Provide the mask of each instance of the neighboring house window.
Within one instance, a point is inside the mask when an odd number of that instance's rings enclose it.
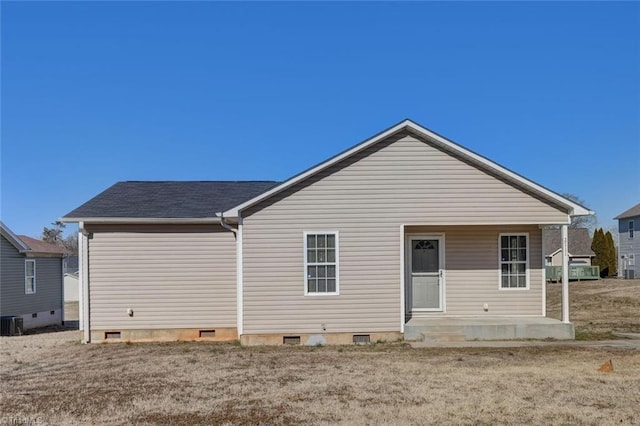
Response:
[[[325,295],[338,294],[338,232],[305,232],[305,294],[310,295]]]
[[[500,289],[525,289],[529,288],[528,255],[528,234],[524,233],[520,234],[500,234],[499,240],[500,272]]]
[[[634,222],[635,221],[631,220],[629,222],[629,238],[633,238],[634,236]]]
[[[31,294],[36,293],[36,260],[25,260],[25,294]]]

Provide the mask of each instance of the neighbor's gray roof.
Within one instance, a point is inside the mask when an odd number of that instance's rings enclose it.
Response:
[[[621,213],[613,219],[620,219],[629,218],[631,217],[640,216],[640,203]]]
[[[588,229],[584,228],[568,228],[568,250],[571,255],[576,256],[594,256],[595,254],[591,249],[592,238],[589,235]],[[543,229],[543,242],[546,256],[549,256],[561,248],[561,229]]]
[[[279,183],[271,181],[126,181],[117,183],[63,217],[67,219],[102,218],[208,218],[215,217],[215,212],[222,212],[258,195]]]

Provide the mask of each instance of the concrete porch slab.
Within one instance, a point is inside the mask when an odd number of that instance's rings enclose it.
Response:
[[[573,324],[565,324],[558,320],[544,317],[484,317],[480,318],[470,317],[457,317],[451,318],[441,317],[439,318],[413,318],[405,324],[404,340],[413,341],[431,341],[436,342],[444,340],[463,340],[467,341],[480,340],[544,339],[551,338],[559,340],[567,340],[576,338]]]

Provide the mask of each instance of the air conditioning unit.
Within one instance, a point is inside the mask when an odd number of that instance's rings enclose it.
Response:
[[[9,336],[22,335],[24,331],[23,324],[23,317],[8,316],[4,316],[0,318],[0,335],[5,336]]]

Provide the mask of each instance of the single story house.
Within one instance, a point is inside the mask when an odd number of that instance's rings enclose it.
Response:
[[[570,264],[583,265],[591,265],[591,261],[595,257],[595,253],[591,249],[592,239],[587,228],[568,228],[568,254]],[[550,266],[562,266],[562,250],[561,229],[543,229],[543,244],[545,252],[545,265]]]
[[[546,318],[542,226],[561,224],[564,236],[572,216],[594,214],[588,209],[423,127],[408,119],[283,182],[119,182],[60,219],[79,223],[80,269],[80,323],[84,342],[194,339],[209,340],[240,339],[242,344],[336,344],[381,340],[430,338],[441,332],[468,339],[547,337],[574,338],[568,315],[568,286],[563,286],[563,322]]]
[[[0,222],[1,238],[0,252],[1,256],[0,291],[0,316],[5,317],[21,317],[24,329],[60,324],[63,320],[63,292],[62,261],[65,251],[63,247],[25,236],[14,234],[4,223]]]
[[[618,220],[619,244],[619,276],[629,279],[640,278],[640,234],[636,233],[640,227],[640,203],[639,203],[615,217],[614,219]]]

